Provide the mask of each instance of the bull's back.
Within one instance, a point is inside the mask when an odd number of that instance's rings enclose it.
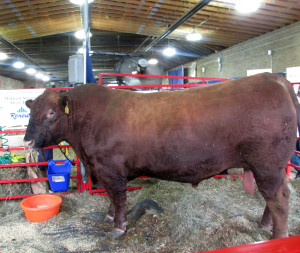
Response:
[[[238,141],[240,135],[242,137],[255,133],[259,133],[258,129],[265,132],[280,131],[282,121],[290,125],[296,127],[295,122],[296,117],[293,103],[287,90],[272,76],[261,77],[245,78],[237,80],[225,82],[207,87],[193,88],[187,91],[183,91],[138,96],[132,106],[127,106],[127,111],[129,116],[125,124],[132,129],[133,134],[138,134],[139,138],[148,138],[151,136],[160,135],[160,138],[171,138],[172,134],[205,140],[206,139],[210,140],[214,137],[225,137],[233,131]],[[276,128],[269,129],[269,127],[276,124]],[[278,126],[277,121],[281,122]]]

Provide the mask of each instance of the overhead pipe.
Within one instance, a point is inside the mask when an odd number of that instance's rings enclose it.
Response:
[[[135,53],[139,51],[140,49],[141,48],[142,48],[147,41],[151,38],[153,37],[148,36],[135,50],[133,53]]]
[[[185,14],[171,25],[162,35],[158,37],[149,44],[143,51],[144,52],[146,52],[152,48],[152,47],[163,39],[171,33],[186,21],[200,10],[208,4],[212,0],[203,0],[197,4]]]

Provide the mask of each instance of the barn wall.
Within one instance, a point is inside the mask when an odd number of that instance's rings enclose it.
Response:
[[[271,56],[268,55],[268,50],[273,50],[273,64],[272,68],[274,73],[281,72],[286,72],[286,67],[300,66],[300,22],[288,26],[236,45],[220,52],[222,55],[222,68],[220,72],[218,69],[218,64],[217,60],[219,56],[218,52],[206,58],[197,61],[197,76],[228,78],[246,76],[247,74],[247,69],[271,68]],[[185,67],[191,67],[191,63],[184,66]],[[203,67],[205,68],[205,73],[201,72]]]
[[[30,80],[24,83],[24,88],[44,88],[44,86],[43,82],[40,82],[42,81],[31,79],[33,80]]]
[[[0,89],[13,89],[24,88],[24,83],[18,80],[12,79],[7,77],[1,76],[0,77]]]
[[[9,78],[4,76],[0,76],[0,89],[11,89],[30,88],[42,88],[44,87],[44,83],[40,81],[33,79],[26,82],[19,81],[19,80]]]

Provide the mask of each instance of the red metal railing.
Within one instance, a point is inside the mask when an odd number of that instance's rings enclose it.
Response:
[[[223,81],[230,80],[230,79],[222,78],[218,78],[196,77],[179,76],[157,75],[153,75],[133,74],[129,74],[109,73],[99,73],[99,85],[108,84],[103,82],[103,80],[102,80],[104,76],[129,77],[151,78],[156,78],[177,79],[197,80],[201,80],[201,83],[197,83],[193,84],[194,83],[180,84],[161,84],[141,85],[119,86],[117,85],[108,87],[111,88],[125,89],[142,88],[149,88],[147,89],[156,88],[164,88],[164,87],[168,88],[173,87],[189,88],[206,85],[210,84],[205,82],[208,81]]]
[[[28,183],[42,181],[48,181],[48,178],[30,178],[28,179],[18,179],[0,180],[0,184],[19,183]],[[37,162],[33,163],[20,163],[4,164],[0,164],[0,168],[17,167],[35,166],[40,165],[48,165],[48,162]],[[73,162],[77,165],[77,175],[75,176],[71,176],[70,179],[76,179],[77,181],[77,186],[78,192],[80,192],[82,181],[81,182],[81,177],[78,158],[76,156],[76,161]],[[33,194],[29,195],[24,195],[4,196],[0,196],[0,200],[15,199],[27,198],[28,197],[33,196]],[[10,148],[6,151],[24,150],[26,150],[29,148],[21,147],[16,147],[14,148]],[[49,149],[58,148],[58,146],[51,146],[44,148],[45,149]],[[62,145],[61,148],[69,148],[72,146],[68,145]],[[67,192],[65,193],[58,193],[62,195],[68,194],[70,194],[73,192]],[[9,131],[0,131],[0,134],[4,132],[6,133],[10,133],[11,132]],[[6,149],[2,148],[1,147],[0,151],[4,151]],[[57,164],[64,163],[62,162],[57,162]],[[16,132],[15,130],[11,131],[12,132]]]
[[[271,253],[299,253],[300,251],[300,244],[299,246],[300,239],[300,235],[295,235],[297,236],[293,236],[286,238],[276,239],[267,241],[252,243],[254,244],[248,244],[225,248],[202,252],[205,253],[258,253],[262,252],[267,253],[267,252]]]

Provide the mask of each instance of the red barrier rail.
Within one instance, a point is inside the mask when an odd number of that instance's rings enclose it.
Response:
[[[29,182],[44,181],[48,181],[48,178],[31,178],[29,179],[23,179],[7,180],[0,180],[0,184],[15,183],[24,183]],[[77,179],[77,176],[71,176],[70,179]]]
[[[257,253],[262,252],[267,253],[299,253],[300,251],[300,235],[289,237],[287,238],[275,239],[267,241],[259,242],[251,244],[247,244],[238,246],[225,248],[202,252],[205,253]]]
[[[0,184],[22,183],[26,183],[42,181],[48,181],[48,178],[29,178],[27,179],[18,179],[0,180]],[[48,162],[36,162],[32,163],[18,163],[4,164],[0,164],[0,168],[19,167],[35,166],[40,165],[48,165]],[[77,181],[77,187],[78,192],[82,192],[80,190],[80,186],[82,183],[82,177],[80,173],[78,156],[77,158],[76,156],[76,161],[72,161],[77,165],[77,175],[75,176],[71,176],[70,179],[76,179]],[[29,195],[25,195],[5,196],[1,196],[0,199],[1,200],[26,198],[35,195],[33,194]],[[28,148],[22,147],[16,147],[7,149],[2,147],[1,149],[0,147],[0,152],[6,151],[27,150],[28,150]],[[0,134],[5,133],[24,133],[27,131],[23,130],[7,130],[5,131],[0,131]],[[42,149],[51,149],[58,148],[58,146],[49,146]],[[72,146],[68,145],[60,145],[61,148],[69,148]],[[61,195],[70,194],[73,192],[68,192],[66,193],[58,193]],[[57,162],[57,164],[61,164],[64,162]]]
[[[48,165],[48,162],[36,162],[32,163],[16,163],[6,164],[2,164],[1,163],[0,168],[2,167],[6,168],[4,167],[24,167],[29,166],[44,165]],[[58,164],[62,164],[65,162],[55,162]],[[72,161],[75,163],[77,162]]]
[[[95,193],[100,196],[108,196],[108,194],[104,192],[106,192],[106,191],[99,188],[96,190],[92,192]],[[126,190],[129,191],[141,189],[144,187],[127,187]]]
[[[224,81],[229,80],[231,79],[223,78],[218,78],[198,77],[177,76],[161,75],[154,75],[134,74],[130,74],[110,73],[99,73],[99,85],[103,85],[104,84],[102,80],[103,76],[109,76],[124,77],[128,76],[131,77],[152,78],[156,78],[177,79],[182,79],[197,80],[201,80],[202,82],[203,83],[195,84],[162,84],[156,85],[158,84],[150,85],[144,85],[124,86],[110,86],[110,88],[122,88],[120,89],[129,88],[149,88],[147,89],[161,87],[159,88],[166,87],[179,87],[188,88],[205,85],[209,84],[204,82],[207,81],[215,81],[213,80],[220,81]]]
[[[48,165],[48,162],[38,162],[34,163],[16,163],[6,164],[2,164],[1,163],[0,168],[17,167],[24,167],[28,166],[43,165]]]
[[[226,174],[224,175],[216,175],[212,177],[216,178],[229,177],[244,177],[244,175],[238,175],[230,174]]]
[[[10,196],[0,197],[0,200],[6,200],[21,199],[26,198],[34,196],[33,194],[29,195],[22,195]],[[65,195],[69,195],[74,193],[72,192],[60,192],[58,193],[53,193],[54,194]],[[51,193],[47,193],[50,194],[51,194]]]
[[[15,151],[20,150],[18,151],[27,150],[30,148],[24,147],[16,147],[14,148],[10,148],[6,150],[7,149],[1,148],[0,147],[0,152],[3,151]],[[43,148],[44,149],[50,149],[59,148],[58,146],[50,146]],[[72,147],[69,145],[60,145],[60,148],[70,148]]]
[[[0,131],[0,134],[11,133],[24,133],[27,131],[25,130],[6,130],[4,131]]]
[[[128,86],[124,85],[120,86],[110,86],[107,88],[120,89],[132,89],[145,88],[149,89],[154,88],[164,88],[164,87],[168,88],[173,87],[190,88],[194,87],[205,86],[209,84],[157,84],[155,85],[132,85]]]

